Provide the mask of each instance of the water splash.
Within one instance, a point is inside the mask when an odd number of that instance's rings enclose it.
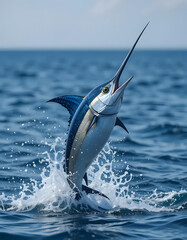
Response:
[[[33,210],[45,212],[51,212],[70,213],[82,211],[105,211],[114,212],[122,210],[120,209],[137,210],[143,210],[156,212],[165,211],[174,211],[173,206],[177,196],[183,195],[187,193],[184,189],[178,192],[174,191],[166,193],[159,193],[155,190],[152,195],[142,198],[136,196],[135,192],[129,189],[129,184],[132,180],[132,175],[126,162],[124,165],[124,159],[117,160],[116,153],[112,148],[108,142],[104,148],[88,170],[89,186],[98,190],[108,196],[110,200],[108,200],[98,195],[87,195],[83,192],[83,197],[78,203],[75,199],[75,194],[69,186],[67,180],[67,176],[63,168],[63,164],[65,160],[64,153],[65,139],[56,138],[53,144],[49,144],[45,139],[44,143],[50,149],[42,154],[42,158],[39,163],[43,163],[47,164],[42,170],[40,177],[40,181],[31,178],[29,183],[23,183],[21,190],[18,195],[5,196],[4,192],[0,196],[1,209],[9,211],[28,211]],[[120,160],[123,167],[119,168],[120,164]]]

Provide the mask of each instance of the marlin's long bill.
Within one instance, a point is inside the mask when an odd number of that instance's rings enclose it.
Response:
[[[68,175],[68,182],[71,188],[75,191],[76,195],[75,199],[79,200],[82,196],[82,191],[84,191],[88,194],[98,194],[101,196],[108,198],[103,194],[82,184],[83,178],[88,186],[88,181],[86,173],[87,170],[97,156],[108,140],[112,131],[115,126],[119,126],[128,132],[127,128],[117,116],[120,110],[125,90],[127,86],[133,77],[130,78],[119,87],[119,80],[122,73],[136,45],[149,23],[144,28],[140,34],[115,75],[112,80],[97,87],[87,94],[85,97],[68,95],[59,97],[49,100],[49,102],[56,102],[60,104],[68,110],[70,114],[68,138],[66,143],[65,164],[65,170]]]
[[[143,33],[147,27],[149,23],[150,22],[148,22],[145,27],[144,27],[142,31],[135,42],[133,46],[128,53],[126,57],[122,63],[120,67],[116,73],[113,79],[114,81],[114,79],[116,80],[116,84],[118,87],[119,83],[119,80],[122,73],[132,53],[137,44]]]

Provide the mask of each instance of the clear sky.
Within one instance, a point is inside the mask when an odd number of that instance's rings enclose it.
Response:
[[[0,49],[9,48],[17,49],[34,48],[79,49],[111,49],[129,48],[132,44],[146,23],[151,21],[137,48],[170,48],[183,48],[187,49],[187,0],[0,0]]]

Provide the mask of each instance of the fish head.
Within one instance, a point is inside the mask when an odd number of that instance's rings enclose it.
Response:
[[[126,87],[133,77],[131,77],[124,83],[120,86],[119,85],[119,75],[117,75],[109,82],[108,82],[100,87],[100,91],[98,95],[94,98],[90,105],[90,107],[94,112],[99,114],[102,115],[113,115],[118,113],[120,109],[123,100],[124,92]]]
[[[120,109],[122,102],[124,94],[125,89],[126,87],[133,77],[134,76],[131,77],[125,82],[120,86],[119,87],[119,83],[120,77],[132,53],[136,45],[149,23],[144,27],[144,28],[135,42],[133,46],[122,63],[120,67],[111,81],[110,81],[105,84],[103,84],[93,90],[90,95],[92,96],[92,100],[90,104],[90,108],[96,113],[94,114],[107,115],[113,115],[118,113]]]

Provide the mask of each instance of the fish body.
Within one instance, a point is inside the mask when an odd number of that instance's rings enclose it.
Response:
[[[92,122],[95,116],[93,114],[89,109],[80,125],[75,138],[69,160],[69,172],[74,173],[78,173],[71,176],[70,178],[72,182],[76,183],[77,188],[81,190],[82,184],[82,180],[88,168],[99,153],[102,149],[109,138],[112,131],[114,127],[116,120],[116,115],[108,116],[99,116],[96,123],[90,128]]]
[[[88,183],[86,171],[102,149],[109,138],[112,131],[115,125],[118,125],[128,132],[125,126],[117,116],[123,100],[124,90],[133,77],[131,77],[123,84],[119,87],[119,80],[125,66],[138,41],[148,24],[144,28],[117,72],[113,78],[113,79],[95,88],[85,97],[68,95],[59,97],[49,100],[49,102],[56,102],[67,108],[70,114],[69,125],[69,130],[66,147],[65,166],[65,170],[68,175],[68,181],[70,186],[76,193],[76,199],[79,200],[82,195],[82,190],[86,191],[86,193],[96,193],[107,198],[108,197],[96,190],[87,187]],[[86,185],[82,185],[83,178],[85,179]]]

